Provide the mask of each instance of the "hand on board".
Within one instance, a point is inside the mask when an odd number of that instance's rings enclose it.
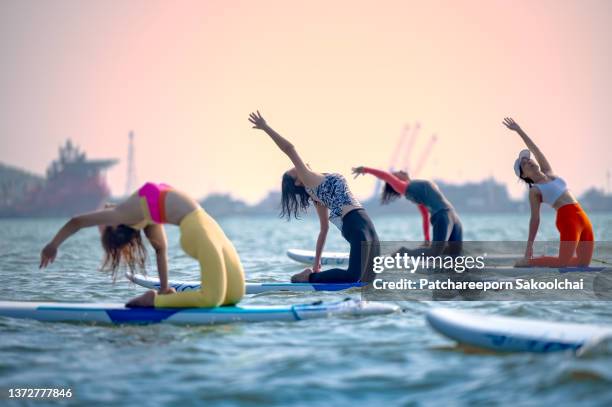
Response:
[[[166,289],[162,290],[158,290],[158,294],[162,294],[163,295],[176,293],[176,289],[172,287],[167,287]]]
[[[525,259],[529,259],[533,258],[533,243],[528,243],[526,249],[524,257]]]
[[[514,267],[529,267],[529,259],[527,258],[521,258],[523,259],[519,259],[515,264]]]

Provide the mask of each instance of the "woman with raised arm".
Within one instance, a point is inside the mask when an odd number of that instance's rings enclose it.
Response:
[[[159,292],[151,290],[129,301],[125,306],[132,307],[179,308],[196,307],[212,307],[237,304],[244,295],[245,289],[243,269],[237,252],[218,224],[200,206],[197,202],[185,194],[165,184],[147,183],[119,205],[95,212],[74,217],[61,228],[49,244],[42,249],[40,267],[45,267],[55,259],[59,246],[68,238],[84,227],[100,226],[102,246],[105,252],[104,268],[109,268],[114,279],[120,264],[125,263],[132,273],[137,266],[144,267],[146,253],[141,237],[141,229],[155,250],[160,284]],[[180,243],[184,251],[200,263],[202,285],[199,291],[177,293],[168,286],[167,246],[163,223],[177,225],[180,229]]]
[[[365,210],[351,192],[344,177],[336,173],[327,174],[314,172],[305,164],[293,145],[270,127],[259,112],[250,114],[249,121],[253,124],[253,128],[262,130],[267,133],[283,153],[287,155],[295,166],[284,173],[282,179],[281,216],[290,220],[292,216],[297,219],[299,214],[307,209],[312,201],[316,209],[320,222],[320,230],[317,241],[315,258],[312,268],[307,268],[292,277],[291,282],[334,283],[368,282],[371,277],[371,267],[372,259],[379,254],[378,236],[372,223]],[[321,271],[320,259],[325,243],[330,221],[336,225],[350,245],[349,265],[348,269],[337,268]],[[362,242],[370,242],[363,248],[369,252],[362,256]],[[368,260],[362,264],[362,258]]]
[[[594,248],[594,235],[590,220],[574,196],[568,189],[566,182],[560,177],[554,175],[552,168],[545,156],[530,138],[512,118],[505,118],[503,124],[509,129],[516,132],[521,138],[528,149],[521,151],[514,164],[514,173],[529,186],[529,198],[531,209],[528,240],[524,259],[518,262],[516,266],[539,266],[548,267],[589,266],[592,257]],[[559,257],[543,257],[533,258],[533,246],[539,226],[541,203],[546,203],[552,206],[556,211],[556,225],[560,235]],[[536,161],[531,158],[532,153]]]
[[[462,225],[460,219],[453,206],[446,198],[434,182],[426,180],[411,180],[405,171],[399,171],[392,173],[372,168],[360,166],[352,169],[356,177],[363,174],[371,174],[385,182],[381,200],[381,204],[386,204],[401,196],[405,197],[409,200],[418,205],[425,221],[429,213],[433,232],[432,246],[427,252],[432,255],[438,255],[444,252],[448,254],[459,254],[462,249]]]

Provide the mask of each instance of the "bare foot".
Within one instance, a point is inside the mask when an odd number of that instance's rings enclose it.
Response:
[[[305,283],[309,282],[309,277],[312,273],[313,275],[313,270],[310,268],[306,268],[301,272],[296,274],[291,277],[291,282],[294,283]]]
[[[130,308],[145,307],[153,307],[155,298],[157,294],[155,290],[149,290],[141,295],[132,299],[126,303],[126,307]]]

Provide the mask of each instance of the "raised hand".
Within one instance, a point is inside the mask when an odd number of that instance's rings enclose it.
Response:
[[[352,173],[354,176],[354,178],[356,178],[360,175],[361,175],[365,174],[363,166],[359,166],[357,167],[353,167],[352,169]]]
[[[41,259],[40,263],[39,268],[43,268],[52,263],[53,263],[56,257],[57,253],[57,247],[51,243],[50,243],[45,246],[41,252]]]
[[[509,129],[515,131],[520,131],[521,129],[520,127],[512,118],[506,117],[503,122],[504,125]]]
[[[253,128],[258,129],[264,129],[268,126],[265,120],[262,116],[258,110],[256,113],[250,113],[249,118],[248,120],[253,124]]]
[[[523,140],[527,148],[534,156],[536,160],[540,166],[541,171],[546,174],[552,174],[553,172],[552,168],[550,164],[543,153],[538,147],[535,143],[526,133],[512,118],[506,117],[503,122],[503,123],[507,128],[516,132]]]

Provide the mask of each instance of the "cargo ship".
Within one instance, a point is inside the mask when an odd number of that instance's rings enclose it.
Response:
[[[46,177],[37,176],[16,168],[0,165],[0,217],[63,217],[94,210],[100,208],[110,196],[110,190],[106,181],[105,172],[117,163],[116,159],[92,160],[68,139],[65,144],[59,148],[59,157],[50,164],[46,172]]]

